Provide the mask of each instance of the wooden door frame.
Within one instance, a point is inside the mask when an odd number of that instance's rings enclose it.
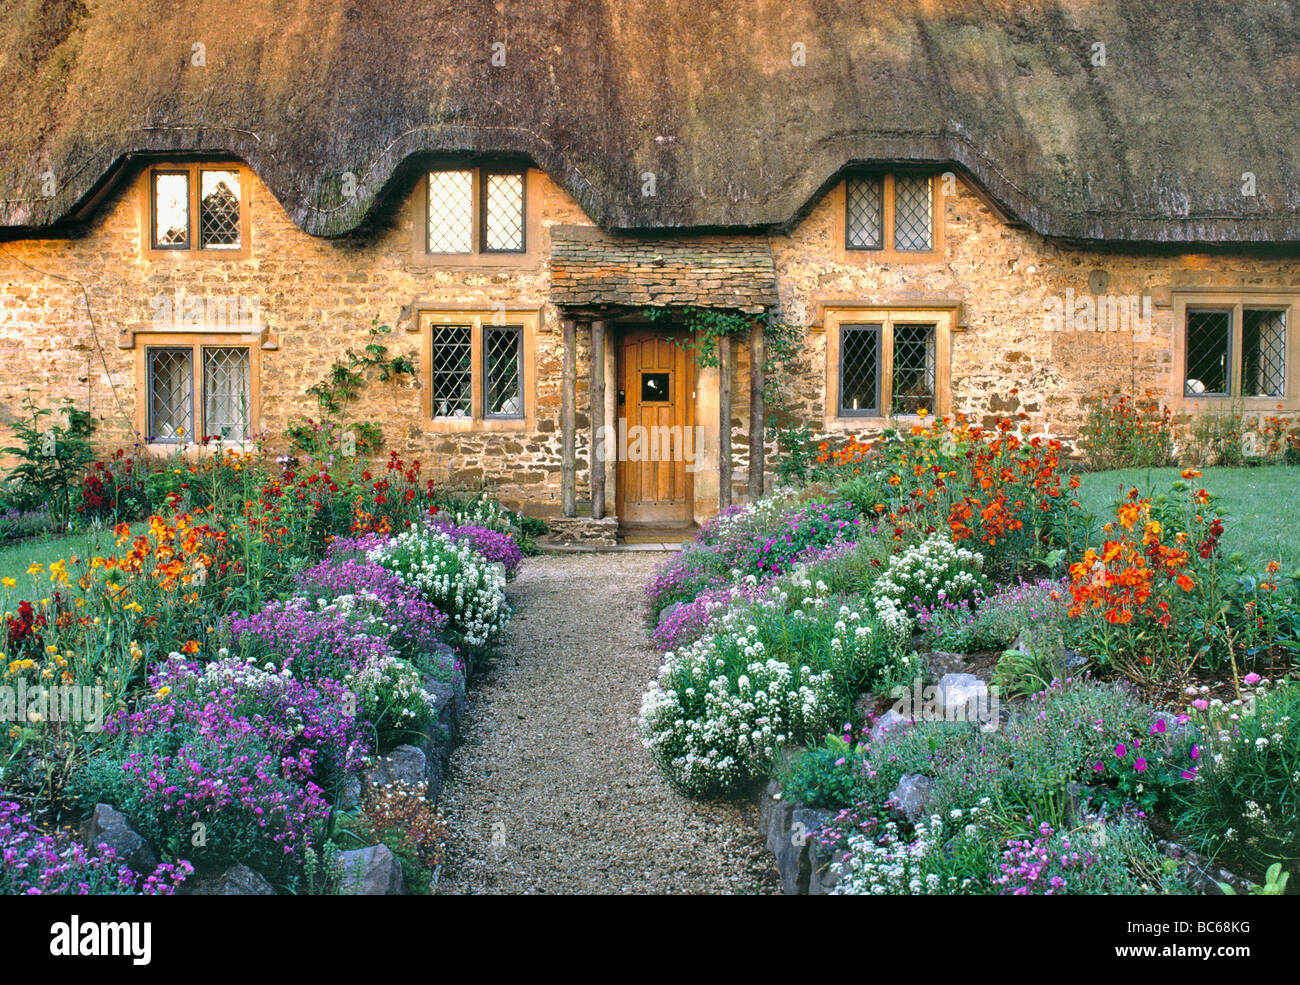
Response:
[[[679,423],[684,435],[687,428],[692,428],[692,450],[698,464],[701,452],[694,441],[698,379],[698,368],[695,356],[695,340],[687,329],[670,327],[661,330],[648,320],[643,322],[624,323],[617,326],[615,352],[615,433],[619,434],[619,422],[627,420],[628,394],[620,405],[617,399],[617,391],[625,389],[625,344],[630,335],[657,336],[690,343],[684,346],[687,378],[684,393],[684,407],[675,408],[676,415],[683,418]],[[625,496],[627,485],[626,468],[628,464],[621,455],[616,460],[615,479],[615,512],[621,524],[628,523],[625,512]],[[664,527],[694,524],[695,503],[694,472],[688,469],[685,472],[685,521],[663,522]],[[648,526],[661,525],[651,521],[638,521]]]

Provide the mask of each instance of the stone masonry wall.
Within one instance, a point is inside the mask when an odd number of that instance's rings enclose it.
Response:
[[[534,176],[542,237],[535,263],[524,268],[433,265],[412,247],[421,197],[417,179],[366,230],[331,241],[298,230],[260,181],[250,174],[246,191],[251,223],[251,256],[243,260],[185,257],[150,259],[143,254],[139,181],[126,182],[104,200],[83,230],[68,238],[16,239],[0,246],[0,437],[6,443],[27,389],[47,407],[66,397],[94,412],[105,445],[131,445],[138,392],[135,351],[117,347],[121,328],[151,321],[154,296],[254,296],[279,348],[262,352],[260,429],[270,450],[282,451],[284,425],[315,410],[303,393],[347,347],[361,347],[372,318],[394,327],[388,346],[419,361],[420,337],[412,328],[416,307],[540,308],[535,354],[535,426],[520,430],[450,432],[423,418],[418,379],[369,385],[348,416],[381,421],[389,447],[423,462],[431,474],[469,484],[484,483],[503,499],[542,515],[557,513],[560,494],[560,423],[562,344],[559,310],[551,304],[547,230],[554,225],[591,225],[573,199],[542,174]],[[1240,254],[1193,255],[1085,251],[1049,242],[1003,221],[960,183],[944,198],[944,255],[922,263],[842,256],[843,228],[832,192],[788,235],[770,236],[781,308],[786,316],[809,326],[802,352],[782,371],[798,413],[821,431],[837,429],[826,422],[826,334],[815,325],[819,301],[843,299],[882,304],[943,299],[961,301],[965,330],[952,335],[952,406],[981,424],[1023,410],[1034,429],[1070,435],[1084,417],[1084,400],[1109,390],[1171,390],[1173,378],[1171,286],[1298,287],[1300,259]],[[1152,337],[1144,342],[1127,333],[1044,332],[1044,299],[1088,292],[1091,273],[1105,271],[1108,295],[1154,295]],[[737,345],[732,411],[735,494],[743,495],[748,461],[748,345]],[[589,341],[578,333],[578,499],[587,499]],[[94,319],[93,332],[77,281],[85,285]],[[716,423],[698,419],[710,432],[716,449]]]

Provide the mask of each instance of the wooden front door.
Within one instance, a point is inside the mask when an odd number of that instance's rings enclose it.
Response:
[[[676,338],[664,331],[628,329],[622,337],[619,350],[617,513],[622,523],[676,525],[693,522],[693,474],[688,465],[698,460],[699,450],[694,425],[695,386],[693,349],[685,347],[685,335]]]

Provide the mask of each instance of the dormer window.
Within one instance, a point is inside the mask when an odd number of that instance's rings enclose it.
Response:
[[[941,214],[938,188],[932,176],[909,174],[857,174],[846,177],[844,190],[845,220],[845,250],[850,253],[877,252],[899,258],[931,255],[940,251],[942,242],[941,223],[935,220]]]
[[[153,253],[197,253],[228,257],[242,254],[247,245],[248,228],[242,168],[234,165],[192,165],[161,165],[148,171],[148,250]]]
[[[474,169],[431,170],[427,178],[426,251],[429,255],[463,256],[478,254],[521,254],[527,251],[526,176],[524,170]]]

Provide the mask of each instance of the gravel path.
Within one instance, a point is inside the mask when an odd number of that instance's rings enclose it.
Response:
[[[683,797],[667,787],[642,747],[635,719],[646,684],[656,675],[660,656],[645,640],[643,592],[661,553],[565,554],[529,559],[509,591],[517,613],[496,666],[473,686],[463,726],[464,741],[454,754],[441,805],[451,825],[451,842],[438,893],[764,893],[774,891],[775,873],[756,833],[756,807],[751,803],[699,803]]]

